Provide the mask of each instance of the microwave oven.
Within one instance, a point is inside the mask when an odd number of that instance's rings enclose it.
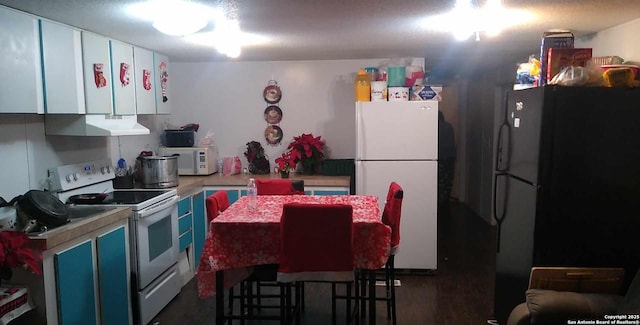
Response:
[[[217,172],[217,153],[214,147],[162,147],[161,150],[163,156],[179,155],[178,160],[178,175],[209,175]]]

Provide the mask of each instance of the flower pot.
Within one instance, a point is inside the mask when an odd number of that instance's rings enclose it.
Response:
[[[302,162],[302,173],[306,175],[312,175],[317,173],[318,172],[317,168],[317,164],[314,162],[309,161],[307,162]]]
[[[289,172],[287,171],[281,171],[280,174],[281,174],[281,178],[289,178]]]

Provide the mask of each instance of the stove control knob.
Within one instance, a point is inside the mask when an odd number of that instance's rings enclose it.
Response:
[[[73,177],[74,181],[77,181],[79,177],[79,175],[76,171],[76,173],[73,173]]]
[[[106,174],[107,172],[107,167],[103,167],[102,166],[101,171],[102,174]]]
[[[73,176],[72,174],[68,174],[66,177],[66,180],[69,184],[72,180]]]

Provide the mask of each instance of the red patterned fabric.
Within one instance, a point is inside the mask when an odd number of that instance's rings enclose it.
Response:
[[[387,198],[383,211],[382,218],[383,223],[391,227],[392,232],[391,235],[391,246],[393,252],[400,244],[400,227],[401,211],[403,196],[403,189],[396,182],[392,182],[389,187]]]
[[[283,195],[300,194],[304,194],[304,191],[299,191],[293,188],[293,184],[291,179],[256,179],[257,195]]]
[[[280,221],[284,204],[289,203],[332,204],[347,204],[353,206],[353,248],[354,252],[353,263],[354,267],[365,269],[377,269],[384,266],[389,256],[391,229],[380,220],[380,213],[377,196],[349,195],[325,196],[289,195],[256,196],[258,211],[248,211],[248,197],[242,197],[212,221],[210,225],[210,231],[206,239],[196,275],[198,283],[198,292],[201,299],[215,294],[215,271],[225,270],[225,287],[232,285],[229,278],[240,277],[232,271],[255,265],[279,263],[280,235]]]
[[[290,203],[284,205],[280,226],[281,236],[278,281],[282,282],[305,281],[344,281],[353,280],[353,239],[352,206],[343,204],[312,204]]]

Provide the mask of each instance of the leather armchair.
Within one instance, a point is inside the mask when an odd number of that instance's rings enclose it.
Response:
[[[603,320],[605,315],[640,315],[640,271],[639,269],[627,290],[625,295],[610,293],[578,292],[563,290],[552,290],[548,288],[542,289],[530,287],[526,292],[526,302],[514,307],[508,319],[507,325],[525,325],[542,324],[546,325],[561,324],[566,325],[568,320]],[[573,268],[556,268],[559,269],[570,270]],[[563,284],[562,280],[557,282]],[[580,270],[589,270],[583,268]]]

